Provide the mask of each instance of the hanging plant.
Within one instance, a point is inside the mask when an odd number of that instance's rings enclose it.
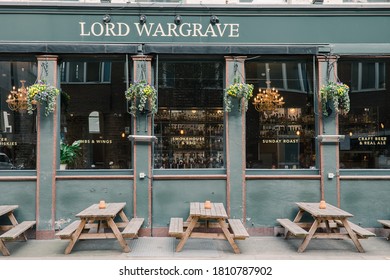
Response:
[[[254,86],[251,84],[242,83],[235,80],[235,82],[225,89],[224,93],[224,97],[225,111],[227,112],[231,112],[233,106],[232,104],[232,100],[234,99],[238,99],[238,105],[240,113],[242,111],[241,104],[241,100],[244,99],[244,103],[245,111],[246,112],[248,108],[248,102],[249,100],[252,96]]]
[[[55,87],[48,84],[44,80],[40,80],[34,84],[29,87],[28,86],[27,103],[27,110],[29,114],[33,114],[33,110],[35,109],[35,105],[38,103],[45,106],[45,116],[48,116],[49,114],[54,112],[56,104],[56,98],[59,94],[60,91]]]
[[[153,114],[157,112],[158,108],[157,107],[157,91],[154,87],[143,80],[132,83],[126,91],[125,94],[127,100],[131,101],[130,112],[134,117],[137,111],[144,112],[147,108]],[[146,106],[150,104],[150,109]]]
[[[331,110],[330,105],[333,107],[336,112],[345,115],[350,111],[349,87],[345,84],[338,82],[337,83],[333,82],[328,82],[327,84],[322,86],[320,90],[320,94],[322,107],[322,112],[324,116],[328,116],[331,114]]]

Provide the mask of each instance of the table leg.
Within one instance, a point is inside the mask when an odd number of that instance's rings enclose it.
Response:
[[[185,232],[182,236],[180,241],[176,248],[176,252],[180,252],[184,246],[184,245],[188,239],[192,232],[199,218],[197,217],[192,217],[190,223],[187,228]]]
[[[11,213],[8,213],[8,217],[14,227],[15,226],[19,223],[18,222],[15,216],[14,216],[13,212],[9,212]],[[25,233],[24,231],[21,235],[21,236],[25,242],[26,240],[27,242],[27,238]]]
[[[4,242],[2,242],[4,241],[0,239],[0,250],[4,256],[10,256],[10,253],[6,247]]]
[[[241,253],[237,245],[232,237],[232,236],[228,229],[228,225],[225,221],[224,219],[218,219],[218,223],[219,223],[224,234],[226,238],[230,244],[233,249],[233,251],[237,254]]]
[[[85,225],[87,221],[86,219],[82,219],[80,225],[79,223],[79,227],[77,229],[72,235],[69,243],[65,250],[65,254],[70,254],[81,233],[84,228]]]
[[[119,215],[123,222],[129,222],[129,220],[123,210],[122,209],[119,213]]]
[[[357,249],[360,253],[364,253],[364,250],[358,239],[356,234],[355,233],[351,228],[346,218],[342,219],[340,219],[343,224],[344,228],[345,228],[349,235],[349,236],[355,245]]]
[[[319,219],[315,219],[310,229],[308,234],[304,239],[302,243],[298,249],[298,252],[301,253],[305,250],[309,243],[316,231],[321,222],[321,220]]]
[[[128,253],[129,251],[130,253],[130,249],[122,235],[117,226],[111,217],[107,222],[117,239],[124,252]]]
[[[301,219],[304,213],[305,212],[301,209],[300,209],[297,214],[293,221],[294,223],[298,223]],[[291,235],[291,234],[286,228],[285,233],[285,237],[283,238],[288,239]]]

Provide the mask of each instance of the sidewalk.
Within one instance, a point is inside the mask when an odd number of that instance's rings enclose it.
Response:
[[[188,260],[205,260],[209,259],[222,260],[340,260],[390,260],[390,242],[382,237],[378,237],[360,240],[366,253],[358,253],[351,240],[312,240],[304,253],[300,253],[296,251],[303,239],[290,239],[286,240],[281,237],[258,236],[237,242],[242,254],[235,254],[226,240],[193,239],[189,239],[180,253],[175,251],[178,240],[168,237],[143,237],[136,239],[126,239],[131,249],[131,253],[124,253],[116,240],[83,240],[77,242],[71,254],[65,256],[64,251],[68,243],[68,240],[29,240],[25,242],[5,242],[12,256],[0,256],[0,260],[34,259],[53,260],[74,260],[78,259],[87,260],[128,260],[132,259],[165,260],[177,259]]]

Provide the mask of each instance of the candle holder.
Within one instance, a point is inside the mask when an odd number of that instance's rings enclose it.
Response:
[[[104,200],[101,200],[99,203],[99,209],[105,209],[106,208],[106,204]]]
[[[204,208],[207,209],[211,209],[212,207],[211,206],[211,202],[208,200],[206,200],[204,204]]]
[[[321,200],[319,204],[319,208],[322,209],[326,209],[326,204],[325,200]]]

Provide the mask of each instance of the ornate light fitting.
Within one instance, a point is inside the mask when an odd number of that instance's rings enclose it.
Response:
[[[282,108],[285,103],[282,96],[278,93],[278,90],[274,88],[270,89],[270,81],[266,81],[267,87],[268,88],[264,89],[259,88],[259,92],[254,99],[253,103],[252,103],[257,111],[262,112],[270,113],[274,111],[278,108]]]
[[[21,87],[17,90],[14,85],[13,89],[10,92],[6,101],[8,103],[8,107],[12,110],[15,111],[22,112],[27,110],[27,96],[28,90],[24,85],[26,81],[21,79],[20,84],[21,82]]]

